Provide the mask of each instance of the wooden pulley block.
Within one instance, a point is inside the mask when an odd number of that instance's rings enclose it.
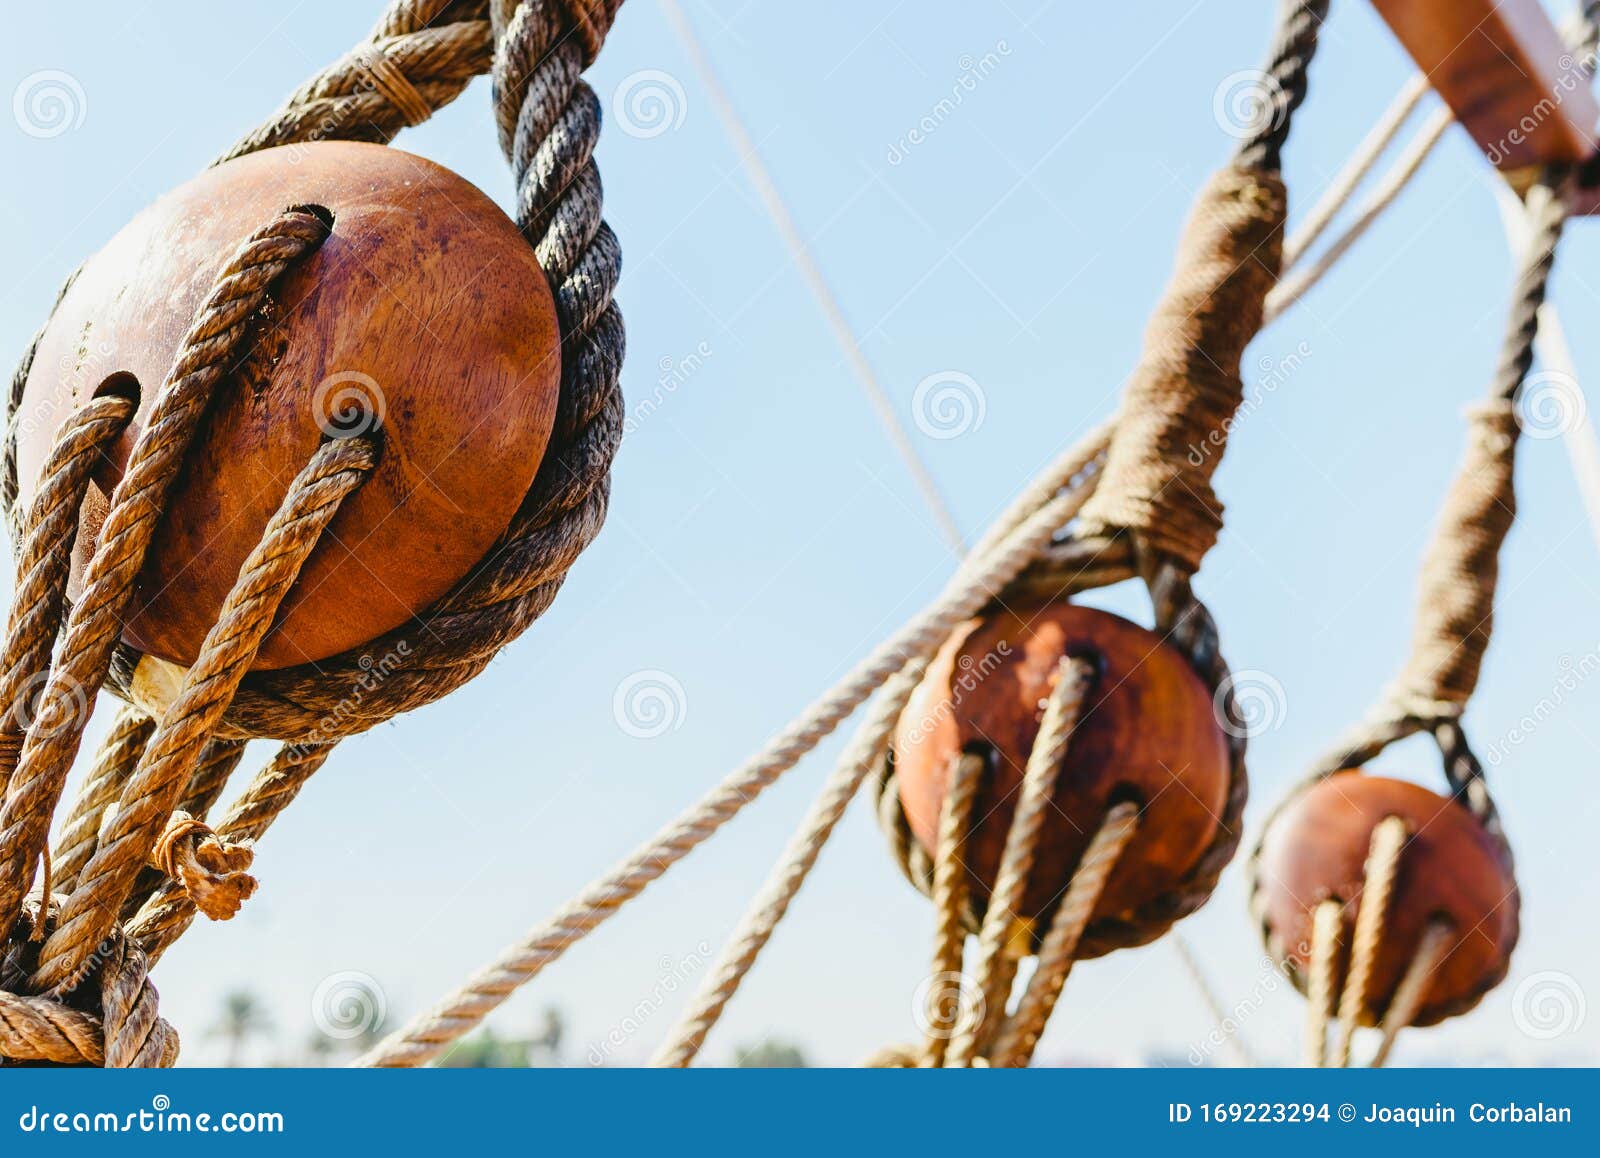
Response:
[[[1431,974],[1415,1024],[1428,1025],[1467,1009],[1504,977],[1519,933],[1519,895],[1504,845],[1461,803],[1415,784],[1351,770],[1325,777],[1286,802],[1268,825],[1258,854],[1253,901],[1269,943],[1303,989],[1313,950],[1313,916],[1319,904],[1332,898],[1342,903],[1335,992],[1342,988],[1362,899],[1373,830],[1387,817],[1400,817],[1407,831],[1361,1016],[1362,1024],[1375,1024],[1387,1009],[1431,922],[1446,922],[1450,931],[1443,958]]]
[[[1059,771],[1019,917],[1048,918],[1109,808],[1127,799],[1142,805],[1136,833],[1118,860],[1093,917],[1125,916],[1178,888],[1215,838],[1230,786],[1228,741],[1213,713],[1213,697],[1184,656],[1152,633],[1113,614],[1060,601],[997,610],[959,628],[938,654],[898,723],[893,749],[900,800],[912,834],[934,856],[941,811],[956,759],[963,753],[980,753],[989,763],[973,806],[964,859],[980,910],[992,891],[1016,805],[1022,778],[1063,658],[1086,659],[1094,671]]]
[[[147,208],[85,265],[47,324],[18,409],[21,500],[28,503],[57,426],[99,390],[138,391],[139,409],[85,502],[69,594],[74,596],[106,515],[107,502],[193,319],[225,263],[251,234],[292,206],[321,206],[333,220],[330,237],[280,278],[244,340],[244,356],[218,389],[166,509],[140,578],[123,639],[143,652],[188,666],[288,484],[325,437],[381,431],[382,461],[344,505],[310,558],[254,665],[258,670],[302,664],[357,647],[404,624],[447,592],[490,553],[531,485],[550,435],[559,391],[561,343],[552,295],[532,249],[506,214],[472,184],[430,161],[379,145],[323,142],[270,149],[214,167]]]

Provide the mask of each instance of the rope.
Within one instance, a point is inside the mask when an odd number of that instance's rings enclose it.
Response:
[[[1226,1046],[1233,1054],[1237,1065],[1253,1068],[1259,1064],[1236,1021],[1230,1031],[1228,1027],[1230,1019],[1186,937],[1176,926],[1168,937],[1185,972],[1200,995],[1218,1032],[1223,1034]]]
[[[1401,818],[1392,816],[1381,821],[1373,829],[1356,920],[1350,961],[1338,1007],[1338,1025],[1333,1051],[1335,1065],[1348,1066],[1354,1032],[1368,1004],[1368,990],[1384,930],[1389,902],[1398,870],[1400,856],[1408,839],[1407,826]]]
[[[55,923],[55,907],[42,917],[37,904],[30,900],[11,933],[12,951],[0,959],[0,1057],[12,1061],[129,1068],[170,1067],[178,1053],[178,1034],[158,1015],[158,994],[148,978],[149,962],[117,929],[100,948],[95,965],[94,1010],[80,1010],[46,997],[18,994],[24,976],[31,967],[30,952]]]
[[[1308,1016],[1305,1057],[1308,1065],[1319,1068],[1325,1065],[1327,1056],[1327,1026],[1336,1014],[1336,981],[1342,925],[1342,904],[1336,899],[1328,899],[1319,903],[1313,913],[1307,999]]]
[[[973,808],[988,766],[982,755],[963,753],[953,758],[941,807],[938,849],[932,893],[936,922],[932,978],[965,977],[962,971],[966,931],[964,922],[968,906],[968,870],[965,855]],[[980,1016],[982,1011],[965,1009],[964,987],[958,983],[951,1017],[941,1017],[937,987],[930,988],[928,1009],[923,1012],[928,1025],[921,1063],[926,1068],[942,1067],[950,1039],[964,1030],[964,1020]]]
[[[0,927],[14,920],[44,846],[50,820],[88,718],[87,706],[103,682],[133,588],[169,492],[214,391],[233,365],[240,344],[275,279],[328,236],[329,223],[307,211],[289,210],[254,234],[226,264],[181,345],[176,362],[160,390],[111,498],[99,544],[84,573],[82,591],[69,616],[59,662],[51,673],[0,814]]]
[[[1328,0],[1283,0],[1267,68],[1264,73],[1263,87],[1269,98],[1269,106],[1258,120],[1255,132],[1241,142],[1236,158],[1237,163],[1244,168],[1272,171],[1281,170],[1281,150],[1287,141],[1293,116],[1307,95],[1309,66],[1316,52],[1319,31],[1327,16]]]
[[[1266,319],[1274,319],[1299,300],[1329,272],[1395,202],[1416,175],[1448,129],[1455,123],[1451,111],[1444,107],[1430,117],[1364,204],[1356,217],[1345,229],[1313,262],[1296,264],[1292,273],[1286,274],[1268,295],[1265,306]],[[1289,246],[1303,243],[1298,235],[1285,243],[1285,266],[1289,265]],[[1302,247],[1294,255],[1298,263],[1305,252]]]
[[[248,874],[254,855],[251,846],[223,841],[202,821],[181,810],[173,812],[151,851],[148,863],[168,878],[180,884],[199,910],[212,920],[230,920],[257,888],[257,880]]]
[[[486,0],[394,0],[366,41],[298,88],[279,111],[228,150],[217,163],[270,147],[330,139],[387,142],[403,127],[418,124],[459,95],[473,78],[489,69],[491,46]]]
[[[885,683],[864,726],[859,730],[762,889],[723,950],[715,967],[652,1061],[655,1066],[688,1067],[786,913],[849,804],[867,776],[882,760],[898,718],[925,671],[925,662],[913,661]]]
[[[1454,937],[1452,926],[1447,921],[1430,921],[1415,953],[1394,994],[1382,1023],[1380,1043],[1370,1063],[1371,1068],[1381,1068],[1386,1062],[1400,1031],[1411,1024],[1423,1006],[1432,975],[1448,954]]]
[[[71,415],[60,429],[41,474],[39,488],[24,521],[28,529],[17,557],[16,585],[0,662],[0,704],[5,710],[0,720],[0,799],[4,795],[21,753],[22,741],[41,677],[48,675],[66,593],[80,509],[103,455],[122,434],[134,412],[134,402],[120,396],[93,398]]]
[[[751,183],[813,297],[853,373],[933,517],[942,536],[958,557],[966,552],[966,545],[949,505],[907,431],[847,319],[834,292],[814,258],[783,197],[715,71],[690,22],[677,0],[663,0],[663,7],[686,50],[693,65]]]
[[[1422,100],[1431,90],[1427,77],[1419,72],[1410,77],[1313,207],[1306,213],[1299,226],[1283,244],[1283,262],[1285,269],[1292,267],[1306,254],[1346,205]]]
[[[105,740],[102,744],[65,821],[53,852],[53,875],[56,888],[69,890],[75,885],[79,873],[94,851],[105,809],[119,799],[155,728],[155,721],[137,709],[125,706],[119,711]]]
[[[1096,832],[1073,875],[1039,951],[1037,965],[1014,1015],[1007,1020],[991,1055],[991,1064],[1003,1067],[1027,1067],[1075,962],[1077,946],[1113,870],[1137,831],[1140,806],[1130,801],[1112,806]]]
[[[1084,659],[1062,659],[1024,772],[1019,795],[993,889],[986,906],[978,939],[975,973],[979,981],[980,1008],[997,1017],[1004,1011],[1007,977],[997,965],[1012,939],[1013,925],[1018,919],[1041,831],[1053,808],[1054,788],[1085,699],[1097,673],[1093,665]],[[949,1049],[948,1065],[958,1068],[968,1065],[984,1048],[981,1025],[971,1025],[954,1039]]]
[[[1513,401],[1533,361],[1533,339],[1567,210],[1564,197],[1538,185],[1530,195],[1529,214],[1534,228],[1515,287],[1508,328],[1488,403],[1472,412],[1466,456],[1442,508],[1438,527],[1424,563],[1411,655],[1389,695],[1400,705],[1451,705],[1457,712],[1474,691],[1491,632],[1499,550],[1515,517],[1514,456],[1518,427]]]
[[[1214,542],[1222,524],[1222,506],[1210,485],[1231,419],[1244,397],[1239,360],[1263,323],[1263,303],[1279,272],[1282,228],[1287,212],[1286,191],[1277,173],[1232,166],[1217,173],[1200,193],[1178,248],[1174,273],[1147,326],[1142,356],[1127,385],[1117,427],[1108,451],[1104,479],[1082,516],[1080,534],[1089,537],[1130,529],[1158,555],[1171,558],[1192,574]],[[1193,455],[1192,447],[1218,445],[1218,454]]]
[[[71,989],[90,965],[96,950],[116,925],[122,899],[128,894],[141,867],[150,861],[156,843],[189,780],[194,764],[305,562],[342,503],[377,465],[377,446],[367,438],[326,441],[297,476],[241,571],[183,684],[183,688],[159,724],[73,892],[69,896],[30,983],[37,990],[61,993]]]
[[[1059,488],[1079,479],[1079,486],[1053,497],[1024,517],[1019,511],[1029,499],[1052,490],[1043,480],[1001,518],[1015,529],[980,557],[975,552],[950,580],[944,592],[859,663],[738,769],[609,873],[587,887],[552,918],[534,928],[430,1012],[418,1018],[356,1061],[362,1065],[421,1065],[437,1055],[576,942],[586,936],[729,821],[846,719],[877,687],[914,658],[932,653],[959,623],[973,615],[1012,580],[1077,512],[1085,499],[1080,480],[1091,476],[1097,444],[1092,436],[1058,458],[1048,472]]]
[[[499,544],[453,590],[409,623],[359,649],[310,664],[246,674],[217,731],[223,739],[271,738],[325,744],[436,700],[469,680],[551,605],[569,568],[603,525],[609,493],[609,471],[625,418],[618,382],[624,343],[621,317],[611,298],[620,275],[620,247],[601,217],[601,183],[592,156],[600,130],[599,100],[577,75],[592,60],[621,0],[529,0],[513,13],[500,3],[498,55],[491,54],[490,6],[483,0],[394,0],[367,42],[294,93],[284,109],[230,150],[224,160],[267,147],[331,140],[386,140],[404,124],[453,99],[471,77],[493,67],[497,124],[517,181],[516,220],[551,283],[562,340],[562,380],[553,431],[534,482]],[[0,500],[16,494],[15,419],[34,354],[30,347],[12,383]],[[125,643],[114,651],[107,683],[129,700],[141,653]],[[392,654],[404,636],[404,661],[377,684],[364,686],[372,654]],[[358,704],[350,702],[349,687],[366,688]]]

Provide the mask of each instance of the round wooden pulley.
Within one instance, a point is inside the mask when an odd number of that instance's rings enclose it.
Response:
[[[1403,820],[1407,831],[1360,1020],[1369,1025],[1380,1021],[1431,923],[1444,922],[1450,931],[1442,959],[1430,975],[1414,1025],[1428,1025],[1470,1008],[1504,977],[1519,933],[1519,895],[1505,846],[1461,803],[1412,783],[1349,770],[1320,779],[1288,800],[1268,824],[1256,858],[1253,903],[1269,945],[1302,989],[1313,954],[1313,913],[1327,899],[1342,903],[1335,992],[1342,988],[1363,893],[1373,830],[1388,816]]]
[[[141,575],[122,638],[138,650],[182,665],[192,663],[238,572],[297,473],[325,437],[379,431],[381,463],[343,506],[307,563],[253,665],[257,670],[299,665],[357,647],[405,624],[448,591],[492,551],[530,487],[550,436],[560,384],[560,334],[551,292],[531,248],[508,217],[476,187],[432,162],[382,145],[324,142],[270,149],[214,167],[147,208],[85,265],[47,323],[18,407],[21,502],[28,503],[55,431],[75,407],[100,391],[137,392],[139,408],[84,503],[69,595],[74,597],[105,517],[108,500],[191,323],[222,268],[250,235],[292,206],[320,207],[333,222],[329,238],[287,270],[249,326],[238,365],[219,385],[167,506]]]
[[[1183,656],[1150,632],[1114,614],[1061,602],[998,609],[959,628],[937,655],[898,723],[893,748],[896,782],[909,828],[922,847],[935,856],[941,811],[956,759],[963,754],[980,754],[988,764],[973,806],[965,856],[975,901],[981,910],[995,882],[1027,762],[1064,657],[1085,660],[1094,670],[1061,766],[1022,904],[1021,917],[1043,919],[1052,912],[1109,808],[1128,799],[1141,805],[1136,833],[1118,860],[1094,913],[1095,919],[1127,916],[1178,888],[1215,839],[1230,787],[1230,761],[1227,740],[1213,712],[1213,697]]]

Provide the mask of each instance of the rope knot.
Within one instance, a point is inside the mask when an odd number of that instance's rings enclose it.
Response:
[[[254,861],[252,844],[227,842],[203,822],[182,811],[174,811],[151,853],[150,864],[181,885],[198,909],[212,920],[230,920],[259,886],[257,880],[246,872]]]
[[[1147,326],[1141,358],[1131,377],[1098,489],[1082,510],[1079,533],[1086,538],[1128,528],[1154,551],[1177,560],[1192,574],[1215,541],[1222,525],[1222,506],[1210,484],[1244,394],[1239,365],[1245,349],[1263,324],[1265,298],[1278,279],[1287,202],[1285,187],[1278,175],[1235,165],[1218,172],[1200,194],[1181,239],[1172,277]]]

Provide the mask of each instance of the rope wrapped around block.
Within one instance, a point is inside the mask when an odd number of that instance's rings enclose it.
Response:
[[[38,343],[29,348],[13,382],[0,490],[18,546],[19,581],[0,669],[0,923],[10,929],[0,973],[0,1061],[170,1066],[177,1037],[157,1015],[147,969],[199,912],[226,920],[253,891],[252,847],[342,737],[437,698],[471,677],[549,605],[572,563],[604,522],[611,461],[621,434],[622,321],[611,298],[620,270],[620,249],[600,215],[601,193],[592,155],[599,128],[599,102],[578,76],[597,52],[621,1],[496,4],[492,27],[486,1],[396,0],[366,43],[297,91],[284,109],[227,155],[318,139],[388,140],[400,127],[422,121],[492,63],[502,144],[517,176],[517,222],[553,289],[564,358],[554,429],[538,471],[513,520],[487,557],[420,617],[430,630],[353,714],[339,710],[385,640],[314,665],[256,673],[247,669],[305,561],[341,504],[379,461],[381,437],[326,440],[300,473],[248,559],[192,667],[141,675],[144,657],[119,639],[128,599],[189,446],[277,277],[329,234],[321,210],[292,208],[248,240],[223,270],[185,339],[119,481],[75,605],[66,604],[68,565],[94,463],[133,417],[133,401],[108,394],[79,407],[59,432],[30,510],[16,512],[18,408]],[[128,700],[66,820],[58,863],[46,849],[46,836],[97,692],[106,685]],[[292,739],[213,828],[204,820],[242,756],[244,741],[261,735]],[[23,900],[42,869],[47,917]],[[51,652],[66,620],[59,660]]]
[[[1244,351],[1261,327],[1266,297],[1278,280],[1287,203],[1286,190],[1278,173],[1234,165],[1217,172],[1200,193],[1178,247],[1175,272],[1149,322],[1140,360],[1128,384],[1100,486],[1082,514],[1079,527],[1084,536],[1106,535],[1117,529],[1131,530],[1153,550],[1176,561],[1192,574],[1215,542],[1222,525],[1222,505],[1210,485],[1234,415],[1244,397],[1239,365]]]
[[[625,340],[621,315],[612,298],[621,270],[620,245],[602,218],[602,191],[593,153],[600,130],[600,102],[579,74],[592,62],[621,0],[550,0],[495,6],[496,36],[487,1],[395,0],[365,43],[297,90],[285,107],[227,153],[224,160],[265,148],[322,140],[387,141],[421,112],[408,95],[393,103],[401,77],[431,111],[455,99],[470,78],[492,68],[500,140],[516,179],[515,218],[553,290],[562,345],[562,374],[556,420],[540,468],[514,519],[486,557],[440,600],[382,638],[319,662],[246,674],[216,731],[224,739],[272,738],[301,743],[329,743],[436,700],[472,678],[550,606],[573,563],[601,529],[608,506],[610,465],[620,442],[624,415],[619,380]],[[140,683],[141,652],[119,641],[105,683],[118,695],[156,710],[165,709],[177,679]],[[17,412],[34,353],[30,347],[12,383],[0,491],[15,530]],[[373,655],[398,655],[381,681],[370,676]],[[373,81],[375,59],[381,58],[387,85]]]
[[[1487,835],[1510,890],[1499,902],[1514,914],[1521,909],[1513,853],[1479,763],[1460,721],[1475,689],[1492,634],[1500,552],[1516,517],[1515,452],[1520,431],[1516,400],[1533,360],[1539,310],[1544,301],[1569,207],[1570,175],[1552,169],[1530,188],[1525,201],[1531,229],[1517,272],[1503,343],[1486,401],[1469,408],[1466,446],[1423,559],[1412,643],[1399,675],[1381,694],[1371,711],[1314,766],[1311,776],[1277,806],[1262,830],[1264,834],[1311,789],[1335,774],[1360,769],[1394,743],[1423,731],[1433,735],[1451,792]],[[1385,1062],[1398,1032],[1407,1025],[1427,1026],[1468,1011],[1506,977],[1515,931],[1500,964],[1459,997],[1423,1004],[1427,976],[1443,952],[1438,931],[1431,926],[1383,1024],[1383,1039],[1373,1064]],[[1317,1063],[1348,1064],[1356,1012],[1363,1004],[1366,978],[1354,972],[1339,1006],[1339,1035],[1331,1052],[1325,1047],[1325,1013],[1334,1007],[1327,980],[1338,906],[1332,919],[1319,909],[1315,922],[1318,956],[1310,973],[1289,967],[1290,979],[1313,1000],[1307,1055]],[[1358,913],[1355,962],[1369,961],[1385,931],[1381,910],[1404,839],[1391,849],[1375,832],[1368,880],[1379,885],[1376,914]],[[1270,954],[1285,964],[1292,958],[1269,918],[1260,867],[1265,835],[1246,864],[1250,905]],[[1391,816],[1378,827],[1391,826],[1399,821]]]

